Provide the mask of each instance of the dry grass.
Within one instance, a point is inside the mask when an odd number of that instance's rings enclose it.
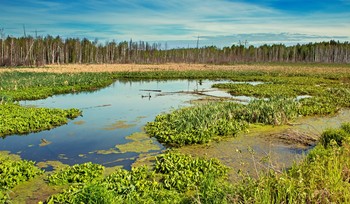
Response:
[[[142,71],[155,71],[174,70],[178,71],[195,70],[221,70],[244,71],[266,71],[268,72],[279,71],[291,73],[350,73],[350,66],[346,65],[336,65],[332,64],[328,65],[322,64],[323,65],[307,64],[247,64],[225,65],[194,64],[177,63],[173,63],[169,64],[79,64],[57,65],[48,65],[44,67],[26,68],[27,67],[19,68],[1,68],[0,72],[7,71],[34,72],[44,72],[65,73],[88,72],[122,72],[127,71],[131,72]]]

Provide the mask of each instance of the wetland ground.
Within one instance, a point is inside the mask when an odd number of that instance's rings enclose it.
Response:
[[[237,181],[238,171],[244,171],[255,177],[259,177],[260,173],[267,169],[271,169],[280,172],[288,168],[295,162],[301,161],[310,149],[314,147],[322,132],[328,128],[338,128],[343,122],[350,121],[350,110],[343,107],[338,113],[327,116],[311,116],[303,117],[282,126],[264,125],[251,125],[248,132],[239,133],[237,137],[231,138],[215,139],[207,144],[199,144],[180,147],[176,151],[206,158],[216,158],[231,168],[229,175],[231,181]],[[278,78],[279,74],[284,75],[304,76],[313,74],[320,75],[326,75],[330,79],[336,78],[339,74],[344,74],[344,78],[337,78],[344,84],[349,83],[349,65],[304,65],[292,64],[282,65],[278,64],[226,65],[176,64],[150,65],[129,65],[55,65],[38,68],[4,68],[0,71],[73,73],[88,72],[133,72],[156,71],[188,71],[192,70],[213,71],[225,71],[253,73],[261,72],[266,73],[274,73],[274,77]],[[111,118],[112,113],[108,110],[114,106],[121,105],[117,103],[103,102],[82,107],[84,116],[84,111],[92,115],[101,110],[106,109],[104,113],[109,117],[107,122],[97,128],[90,125],[99,121],[82,118],[78,118],[70,122],[67,126],[74,129],[80,127],[92,128],[90,134],[94,128],[108,132],[119,131],[123,129],[130,129],[129,133],[121,136],[122,144],[113,143],[110,148],[103,148],[97,149],[95,142],[89,142],[95,145],[93,154],[103,157],[107,155],[115,155],[121,153],[130,153],[130,149],[138,150],[139,155],[130,155],[127,165],[139,166],[145,164],[154,165],[154,156],[162,150],[154,139],[148,139],[144,133],[140,133],[141,127],[136,125],[141,121],[145,122],[150,119],[147,113],[133,114],[133,120],[125,120],[125,118]],[[42,190],[46,187],[43,181],[44,175],[31,182],[14,189],[12,197],[14,201],[36,202],[42,200],[49,195],[59,191],[54,189]],[[40,136],[29,135],[30,139],[35,138],[37,149],[49,149],[65,142],[60,136],[64,135],[74,140],[69,145],[74,148],[74,143],[79,139],[84,140],[83,136],[76,137],[72,132],[64,133],[58,128],[51,130],[60,134],[42,138],[49,131],[38,133]],[[204,92],[199,94],[195,93],[196,97],[187,97],[185,101],[206,101],[215,99],[214,101],[221,100],[222,94],[214,91],[213,96]],[[74,151],[75,158],[70,157],[63,153],[57,155],[61,161],[71,160],[72,164],[77,160],[88,161],[89,151],[82,151]],[[49,171],[62,164],[51,160],[37,164]],[[63,95],[49,99],[49,106],[62,108],[57,101],[66,100]],[[142,100],[141,103],[146,104],[147,96],[137,92],[137,100]],[[23,105],[32,106],[43,105],[40,101],[33,101]],[[194,84],[185,94],[189,94],[199,85],[196,80]],[[122,160],[117,158],[113,164],[105,161],[107,165],[114,166]],[[172,90],[163,96],[173,96],[173,92],[179,94],[178,90]],[[24,144],[27,150],[34,147],[33,143]],[[88,97],[84,97],[79,103],[89,102]],[[152,87],[147,87],[142,90],[157,90]],[[17,151],[18,154],[25,154],[25,151]],[[153,100],[157,93],[152,93]],[[74,103],[68,101],[68,105]],[[33,187],[28,189],[26,185]],[[139,92],[142,88],[137,88]],[[90,95],[85,92],[85,96]],[[79,94],[67,95],[74,96]],[[117,93],[113,92],[115,97]],[[141,149],[135,147],[142,147]]]

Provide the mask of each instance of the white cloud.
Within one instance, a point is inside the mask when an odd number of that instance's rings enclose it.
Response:
[[[14,35],[21,35],[23,23],[30,30],[44,30],[48,34],[66,36],[85,36],[90,38],[126,40],[130,39],[151,41],[164,40],[195,40],[197,36],[228,36],[236,34],[253,33],[302,33],[308,35],[349,36],[349,24],[350,14],[340,14],[323,12],[313,13],[303,16],[294,16],[269,7],[256,4],[218,0],[194,0],[190,1],[182,0],[147,0],[143,1],[131,0],[90,0],[67,3],[53,3],[45,1],[37,1],[31,0],[25,5],[32,5],[29,10],[26,6],[14,5],[4,5],[0,10],[0,16],[4,23],[5,31],[13,32]]]

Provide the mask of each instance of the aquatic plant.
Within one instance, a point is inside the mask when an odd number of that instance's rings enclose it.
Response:
[[[232,102],[211,103],[188,107],[173,111],[171,113],[158,115],[153,122],[148,122],[145,128],[146,132],[152,136],[156,137],[160,142],[174,146],[179,146],[191,144],[198,144],[206,143],[218,136],[234,136],[238,133],[247,129],[249,123],[259,123],[271,125],[283,125],[294,119],[298,116],[298,102],[290,98],[279,97],[275,97],[267,100],[255,100],[247,105],[244,105]]]
[[[8,191],[14,187],[18,185],[39,175],[43,174],[44,171],[35,166],[35,162],[31,161],[23,160],[13,160],[7,157],[0,157],[0,203],[6,203],[9,198]]]
[[[95,203],[190,203],[208,200],[202,203],[212,203],[208,201],[214,201],[222,203],[226,198],[225,190],[222,184],[227,176],[227,168],[215,159],[194,158],[190,156],[174,152],[168,152],[158,156],[155,168],[151,169],[145,166],[134,168],[130,171],[122,169],[117,169],[111,174],[104,178],[95,177],[86,182],[77,184],[72,183],[68,188],[61,193],[50,196],[47,200],[47,203],[75,203],[80,202]],[[71,171],[70,175],[82,175],[79,171],[73,172]],[[178,176],[173,178],[173,174]]]
[[[273,97],[266,100],[253,100],[243,108],[239,110],[237,110],[235,115],[239,117],[239,119],[246,121],[250,123],[259,123],[271,125],[284,125],[298,117],[298,111],[299,103],[293,99],[279,96]]]
[[[322,95],[324,91],[323,87],[313,85],[303,84],[280,84],[268,83],[253,85],[247,83],[241,84],[230,83],[228,84],[216,84],[212,86],[215,88],[230,89],[228,91],[231,95],[238,96],[243,95],[248,96],[252,96],[260,98],[265,98],[272,97],[278,95],[289,97],[296,97],[300,95]]]
[[[82,164],[78,164],[68,167],[67,167],[53,174],[48,177],[49,183],[49,184],[54,185],[61,185],[71,183],[87,183],[99,177],[101,177],[104,170],[103,166],[98,164],[94,164],[90,162]]]
[[[215,159],[206,160],[202,158],[192,158],[191,156],[178,153],[174,152],[167,152],[169,153],[162,154],[156,157],[155,167],[155,171],[162,174],[161,180],[165,188],[170,189],[175,189],[178,191],[185,192],[189,190],[194,190],[209,175],[215,179],[222,179],[227,176],[228,168],[221,164],[219,160]]]
[[[61,193],[53,195],[47,199],[47,203],[134,203],[346,203],[350,202],[350,169],[350,146],[347,140],[343,140],[342,146],[334,145],[324,147],[320,142],[301,163],[293,165],[290,169],[280,172],[270,168],[266,174],[261,173],[257,179],[242,173],[242,179],[230,185],[225,179],[227,175],[227,168],[215,159],[209,159],[197,158],[171,151],[157,156],[154,169],[144,167],[134,168],[130,171],[119,169],[105,178],[95,177],[86,183],[70,184],[68,188]],[[341,128],[348,127],[348,123],[344,123]],[[72,174],[81,174],[78,171]]]
[[[65,110],[59,109],[39,108],[29,107],[24,107],[17,104],[11,103],[0,105],[0,113],[3,115],[0,118],[0,136],[4,136],[14,134],[24,134],[44,130],[50,129],[68,122],[68,119],[72,119],[81,115],[81,111],[77,109],[69,109]]]
[[[54,73],[33,73],[29,72],[24,73],[20,72],[5,72],[0,74],[0,84],[1,96],[10,98],[17,101],[20,100],[30,100],[46,98],[55,94],[71,93],[83,91],[92,91],[110,84],[114,81],[113,75],[108,73],[77,73],[73,74],[67,73],[60,74]]]
[[[243,105],[235,103],[212,103],[179,109],[167,114],[161,114],[156,117],[154,122],[147,123],[145,129],[148,134],[155,137],[161,142],[172,145],[182,145],[200,143],[207,143],[216,136],[234,136],[239,132],[246,129],[247,123],[244,121],[235,120],[235,110]]]

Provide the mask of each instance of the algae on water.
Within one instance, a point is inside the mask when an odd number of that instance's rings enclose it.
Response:
[[[150,138],[149,137],[146,133],[140,132],[136,132],[138,133],[135,133],[126,137],[126,139],[132,140],[131,142],[124,144],[116,145],[116,149],[117,147],[122,153],[129,152],[144,153],[148,152],[152,150],[160,150],[161,148]]]
[[[121,120],[119,121],[118,121],[112,124],[108,125],[103,128],[105,130],[109,130],[124,129],[130,128],[136,126],[136,124],[129,124],[125,121]]]

